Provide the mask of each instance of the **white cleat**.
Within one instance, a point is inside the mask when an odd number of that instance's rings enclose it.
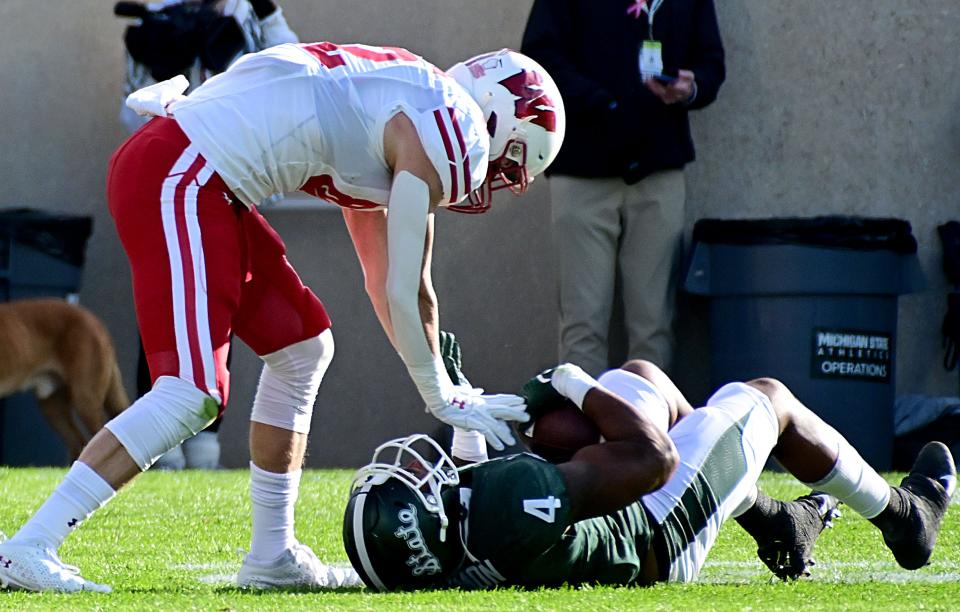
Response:
[[[60,592],[69,593],[83,591],[107,593],[113,592],[109,586],[88,581],[81,576],[77,567],[64,564],[53,550],[36,543],[17,543],[6,541],[0,544],[0,589],[21,590],[37,592]]]
[[[307,545],[297,543],[272,561],[264,563],[252,558],[249,554],[245,557],[237,578],[237,585],[242,588],[272,589],[277,588],[304,588],[315,589],[319,588],[332,589],[363,585],[358,574],[351,568],[324,565]]]
[[[351,566],[335,566],[331,565],[327,567],[330,585],[328,588],[343,588],[364,587],[365,585],[357,572]]]

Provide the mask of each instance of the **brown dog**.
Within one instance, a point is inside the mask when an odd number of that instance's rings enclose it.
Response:
[[[92,436],[102,428],[108,419],[118,414],[130,404],[124,389],[109,333],[101,322],[85,308],[56,299],[29,299],[0,304],[0,397],[21,391],[34,390],[42,413],[52,427],[66,442],[71,458],[75,459]]]

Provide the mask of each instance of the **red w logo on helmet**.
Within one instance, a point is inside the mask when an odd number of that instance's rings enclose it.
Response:
[[[541,86],[542,80],[541,76],[536,72],[521,70],[521,71],[499,82],[516,97],[515,104],[515,114],[518,119],[532,118],[531,122],[542,127],[549,132],[556,132],[556,119],[554,102],[545,94]]]

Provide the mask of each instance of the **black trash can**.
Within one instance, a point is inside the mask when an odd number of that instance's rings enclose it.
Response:
[[[86,244],[92,229],[92,217],[59,214],[24,208],[0,210],[0,301],[45,297],[73,298],[79,289]],[[12,466],[64,466],[68,459],[65,443],[52,431],[40,413],[33,393],[19,393],[0,399],[0,464]]]
[[[908,222],[900,220],[851,217],[820,217],[750,220],[700,220],[694,225],[692,257],[684,281],[685,291],[709,297],[711,384],[716,387],[731,381],[770,375],[786,383],[800,400],[842,433],[873,467],[891,469],[898,295],[922,289],[923,279],[916,253],[917,245]]]

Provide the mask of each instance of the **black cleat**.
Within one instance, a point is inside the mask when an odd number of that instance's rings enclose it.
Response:
[[[909,473],[901,482],[900,487],[891,487],[891,501],[884,513],[892,512],[893,516],[875,522],[881,529],[884,541],[901,567],[910,570],[918,569],[929,563],[945,512],[956,485],[956,468],[949,448],[941,442],[929,442],[922,448]]]
[[[815,564],[812,555],[814,544],[824,528],[832,526],[832,521],[841,515],[837,509],[838,501],[828,494],[812,492],[789,502],[772,500],[771,512],[767,512],[768,524],[758,533],[751,533],[758,544],[758,558],[778,577],[784,580],[791,580],[810,575],[809,568]]]

